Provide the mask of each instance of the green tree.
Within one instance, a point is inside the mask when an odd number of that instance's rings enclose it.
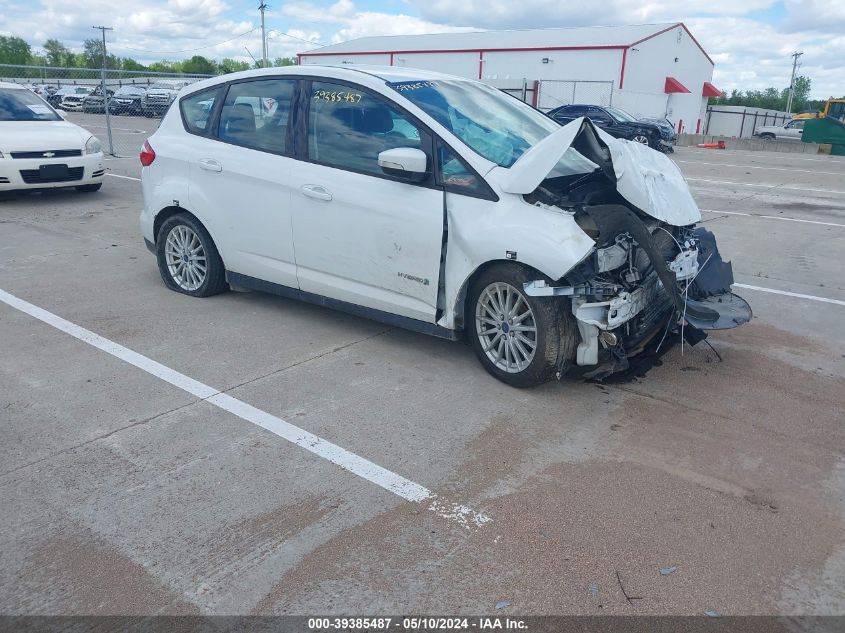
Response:
[[[133,59],[128,57],[123,57],[125,58],[120,58],[120,67],[124,70],[136,71],[140,71],[147,70],[147,67]]]
[[[180,72],[180,69],[176,63],[166,60],[162,60],[153,63],[149,65],[149,70],[154,72],[171,73],[175,73]]]
[[[82,58],[86,68],[102,68],[103,58],[103,45],[100,39],[91,38],[84,41],[83,46]],[[112,54],[108,54],[106,60],[106,68],[114,69],[119,68],[120,63],[117,57]]]
[[[185,73],[198,74],[217,74],[217,64],[213,61],[199,55],[195,55],[189,59],[182,62],[181,65],[181,71]]]
[[[273,66],[280,67],[290,66],[297,65],[297,59],[294,57],[279,57],[274,60]]]
[[[230,58],[225,58],[218,63],[219,71],[223,74],[248,70],[251,66],[246,62],[240,61]]]
[[[47,64],[51,66],[67,66],[69,60],[73,60],[73,54],[66,46],[56,39],[50,38],[43,45],[46,55]]]
[[[0,63],[24,65],[28,63],[32,54],[30,45],[22,38],[15,36],[6,36],[0,35]]]

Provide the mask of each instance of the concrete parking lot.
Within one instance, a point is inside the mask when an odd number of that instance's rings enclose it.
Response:
[[[273,296],[232,292],[205,300],[168,292],[137,231],[141,201],[138,160],[108,160],[109,175],[100,193],[53,192],[0,201],[0,290],[106,339],[100,348],[35,316],[0,300],[0,606],[5,614],[311,614],[315,613],[682,614],[832,614],[845,612],[845,298],[845,160],[836,157],[683,149],[674,155],[735,273],[739,291],[755,308],[752,324],[712,335],[709,346],[675,347],[644,378],[616,383],[553,382],[535,390],[511,390],[482,371],[470,348]],[[164,378],[163,366],[231,398],[194,396]],[[128,364],[108,341],[162,365]],[[154,121],[126,118],[126,129],[153,129]]]

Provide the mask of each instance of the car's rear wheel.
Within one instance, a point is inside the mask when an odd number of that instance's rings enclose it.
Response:
[[[764,133],[759,136],[763,140],[775,140],[775,135],[770,133]]]
[[[167,286],[174,291],[198,297],[206,297],[221,293],[227,289],[224,266],[212,239],[201,223],[188,214],[177,214],[165,220],[158,232],[156,243],[157,259],[161,276]]]
[[[494,265],[483,271],[473,282],[467,297],[466,331],[476,355],[486,370],[497,379],[516,387],[531,387],[542,383],[553,377],[562,359],[565,363],[574,356],[577,343],[577,330],[566,299],[530,297],[524,292],[523,284],[532,279],[524,267],[504,263]]]
[[[75,188],[78,192],[87,193],[96,192],[102,187],[102,183],[95,183],[97,184],[92,184],[76,186]]]

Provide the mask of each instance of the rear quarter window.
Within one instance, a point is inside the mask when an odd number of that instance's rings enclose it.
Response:
[[[180,102],[180,109],[184,125],[187,131],[196,134],[205,135],[208,128],[211,115],[213,111],[215,102],[219,98],[220,88],[217,87],[209,90],[199,92],[185,97]]]

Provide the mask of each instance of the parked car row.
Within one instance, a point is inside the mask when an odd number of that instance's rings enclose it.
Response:
[[[26,84],[19,86],[36,94],[46,100],[52,107],[68,111],[78,111],[90,113],[105,113],[107,102],[109,114],[145,116],[150,117],[163,116],[182,88],[190,84],[194,80],[172,79],[163,79],[147,87],[139,85],[126,85],[115,89],[107,88],[107,98],[105,100],[100,85],[68,85],[60,87],[46,85]]]

